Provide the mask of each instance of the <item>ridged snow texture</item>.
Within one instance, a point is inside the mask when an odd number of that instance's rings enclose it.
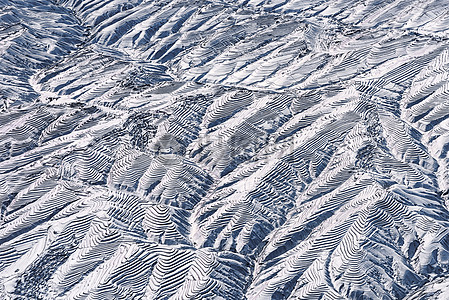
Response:
[[[354,0],[191,1],[91,0],[0,0],[0,90],[2,111],[0,117],[0,299],[449,299],[449,213],[447,209],[449,179],[449,0],[370,1]]]

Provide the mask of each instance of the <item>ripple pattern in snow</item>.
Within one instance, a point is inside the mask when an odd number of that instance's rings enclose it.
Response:
[[[0,0],[0,106],[0,298],[9,299],[444,299],[449,297],[449,100],[448,1],[342,1],[248,0],[244,1],[44,0],[36,1]]]

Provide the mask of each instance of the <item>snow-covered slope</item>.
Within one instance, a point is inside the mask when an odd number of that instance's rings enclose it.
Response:
[[[444,299],[449,297],[449,90],[449,1],[317,1],[272,1],[12,0],[0,0],[0,69],[2,105],[0,120],[0,299]]]

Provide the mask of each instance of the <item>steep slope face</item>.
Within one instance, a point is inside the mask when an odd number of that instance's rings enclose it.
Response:
[[[2,109],[7,108],[12,104],[29,103],[37,99],[39,95],[29,83],[29,79],[36,71],[49,66],[58,61],[61,56],[67,55],[84,41],[85,28],[81,27],[75,16],[71,14],[69,9],[56,5],[50,1],[1,0],[0,5],[0,65],[1,83],[0,104]]]
[[[0,196],[2,201],[0,232],[0,295],[6,299],[424,299],[443,299],[449,284],[449,213],[446,202],[449,189],[449,103],[447,82],[449,66],[447,1],[184,1],[65,0],[43,1],[3,1],[0,68],[4,107],[0,119]]]

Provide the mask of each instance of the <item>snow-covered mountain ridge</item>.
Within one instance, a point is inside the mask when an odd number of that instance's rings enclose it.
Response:
[[[0,117],[0,298],[9,299],[449,299],[449,96],[449,1],[268,1],[0,0],[0,90],[2,110]]]

